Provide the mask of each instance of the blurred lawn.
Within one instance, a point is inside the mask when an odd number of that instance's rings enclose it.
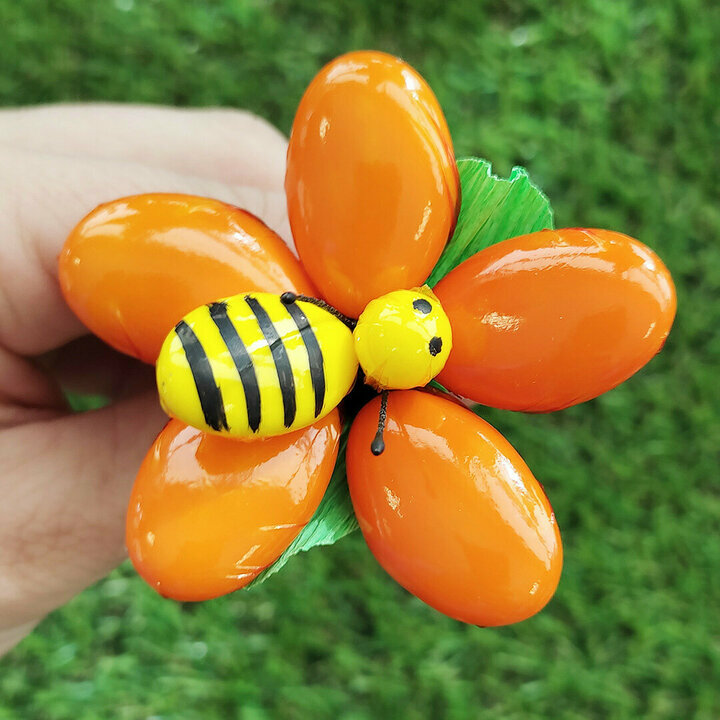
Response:
[[[596,401],[551,417],[485,413],[517,447],[548,491],[564,534],[566,565],[558,594],[544,614],[518,626],[491,631],[462,626],[424,607],[385,576],[357,536],[301,557],[263,586],[203,605],[181,605],[159,599],[125,566],[45,621],[0,667],[0,720],[121,718],[358,719],[683,719],[720,718],[720,499],[718,491],[720,318],[719,9],[711,0],[590,1],[334,2],[139,0],[0,0],[0,105],[98,99],[196,105],[219,104],[253,109],[288,131],[302,90],[322,63],[350,48],[374,47],[403,55],[428,78],[445,109],[458,153],[488,157],[500,174],[521,163],[551,197],[559,225],[601,226],[626,231],[654,247],[671,268],[679,288],[679,317],[664,352],[631,381]]]

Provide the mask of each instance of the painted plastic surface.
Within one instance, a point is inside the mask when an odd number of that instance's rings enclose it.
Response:
[[[203,433],[176,420],[171,421],[158,437],[143,462],[133,488],[127,516],[126,540],[131,560],[142,577],[161,595],[183,601],[197,601],[217,597],[245,586],[280,555],[312,517],[327,487],[336,459],[341,428],[339,413],[335,411],[308,428],[280,437],[248,443]]]
[[[519,622],[538,612],[552,598],[561,574],[562,550],[558,527],[547,497],[519,455],[495,429],[455,401],[417,390],[390,392],[384,453],[376,457],[369,450],[376,428],[380,400],[371,401],[359,414],[351,429],[347,451],[348,482],[358,522],[369,547],[383,568],[400,584],[423,601],[452,618],[483,627]]]
[[[221,202],[205,198],[178,194],[146,194],[119,199],[100,206],[83,219],[69,235],[59,259],[59,274],[62,291],[70,307],[90,330],[116,349],[154,364],[163,341],[176,322],[195,307],[218,298],[249,291],[284,292],[288,290],[313,295],[315,290],[301,266],[281,238],[251,214]]]
[[[276,294],[250,293],[199,307],[188,314],[168,336],[161,350],[156,366],[157,382],[162,406],[168,414],[204,431],[248,439],[275,436],[305,427],[332,411],[349,391],[355,381],[358,366],[351,329],[329,312],[311,303],[300,301],[287,305]]]
[[[558,410],[596,397],[620,384],[647,363],[661,349],[670,330],[676,312],[676,295],[670,274],[656,254],[645,245],[621,233],[602,230],[573,228],[538,232],[504,241],[481,251],[453,270],[434,289],[449,317],[453,330],[454,350],[437,380],[452,391],[479,403],[504,409],[539,412]]]
[[[428,287],[391,292],[370,302],[361,315],[353,332],[356,353],[368,383],[379,389],[389,388],[406,389],[426,385],[444,366],[452,347],[452,335],[449,321],[438,300]]]
[[[429,86],[415,70],[396,57],[377,52],[354,52],[339,57],[323,68],[307,88],[297,111],[290,139],[285,187],[292,233],[303,264],[325,299],[350,317],[358,317],[369,301],[392,290],[419,286],[426,280],[447,241],[456,218],[459,201],[459,183],[450,135],[439,105]]]

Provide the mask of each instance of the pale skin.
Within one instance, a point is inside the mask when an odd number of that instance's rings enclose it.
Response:
[[[283,190],[286,139],[268,123],[246,112],[223,110],[185,110],[119,105],[68,105],[0,111],[0,654],[9,651],[46,615],[103,576],[124,559],[124,517],[131,485],[142,458],[165,421],[153,387],[153,369],[114,353],[91,336],[64,303],[57,280],[57,256],[70,229],[97,204],[123,196],[146,192],[182,192],[221,199],[251,211],[287,239],[289,235]],[[65,405],[61,388],[108,395],[114,399],[109,407],[89,413],[71,414]]]

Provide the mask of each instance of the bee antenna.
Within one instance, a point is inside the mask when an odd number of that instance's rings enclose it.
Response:
[[[290,291],[280,294],[280,300],[285,305],[294,304],[297,300],[313,304],[327,311],[342,322],[352,330],[357,325],[357,320],[351,318],[341,313],[335,308],[324,301],[320,299],[299,294]]]
[[[387,415],[388,390],[383,390],[381,396],[381,405],[379,413],[378,426],[377,432],[371,444],[371,451],[373,455],[377,456],[383,453],[385,446],[383,436]]]

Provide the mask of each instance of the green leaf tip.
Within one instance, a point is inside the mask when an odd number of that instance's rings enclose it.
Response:
[[[552,210],[548,199],[538,187],[533,184],[524,168],[514,166],[508,179],[503,179],[493,173],[491,163],[482,158],[461,158],[457,163],[461,186],[461,207],[455,231],[427,281],[433,287],[440,279],[469,257],[491,245],[516,236],[554,227]]]
[[[92,395],[69,392],[65,392],[65,397],[69,407],[74,412],[83,412],[100,409],[109,405],[111,402],[110,398],[102,395]]]

